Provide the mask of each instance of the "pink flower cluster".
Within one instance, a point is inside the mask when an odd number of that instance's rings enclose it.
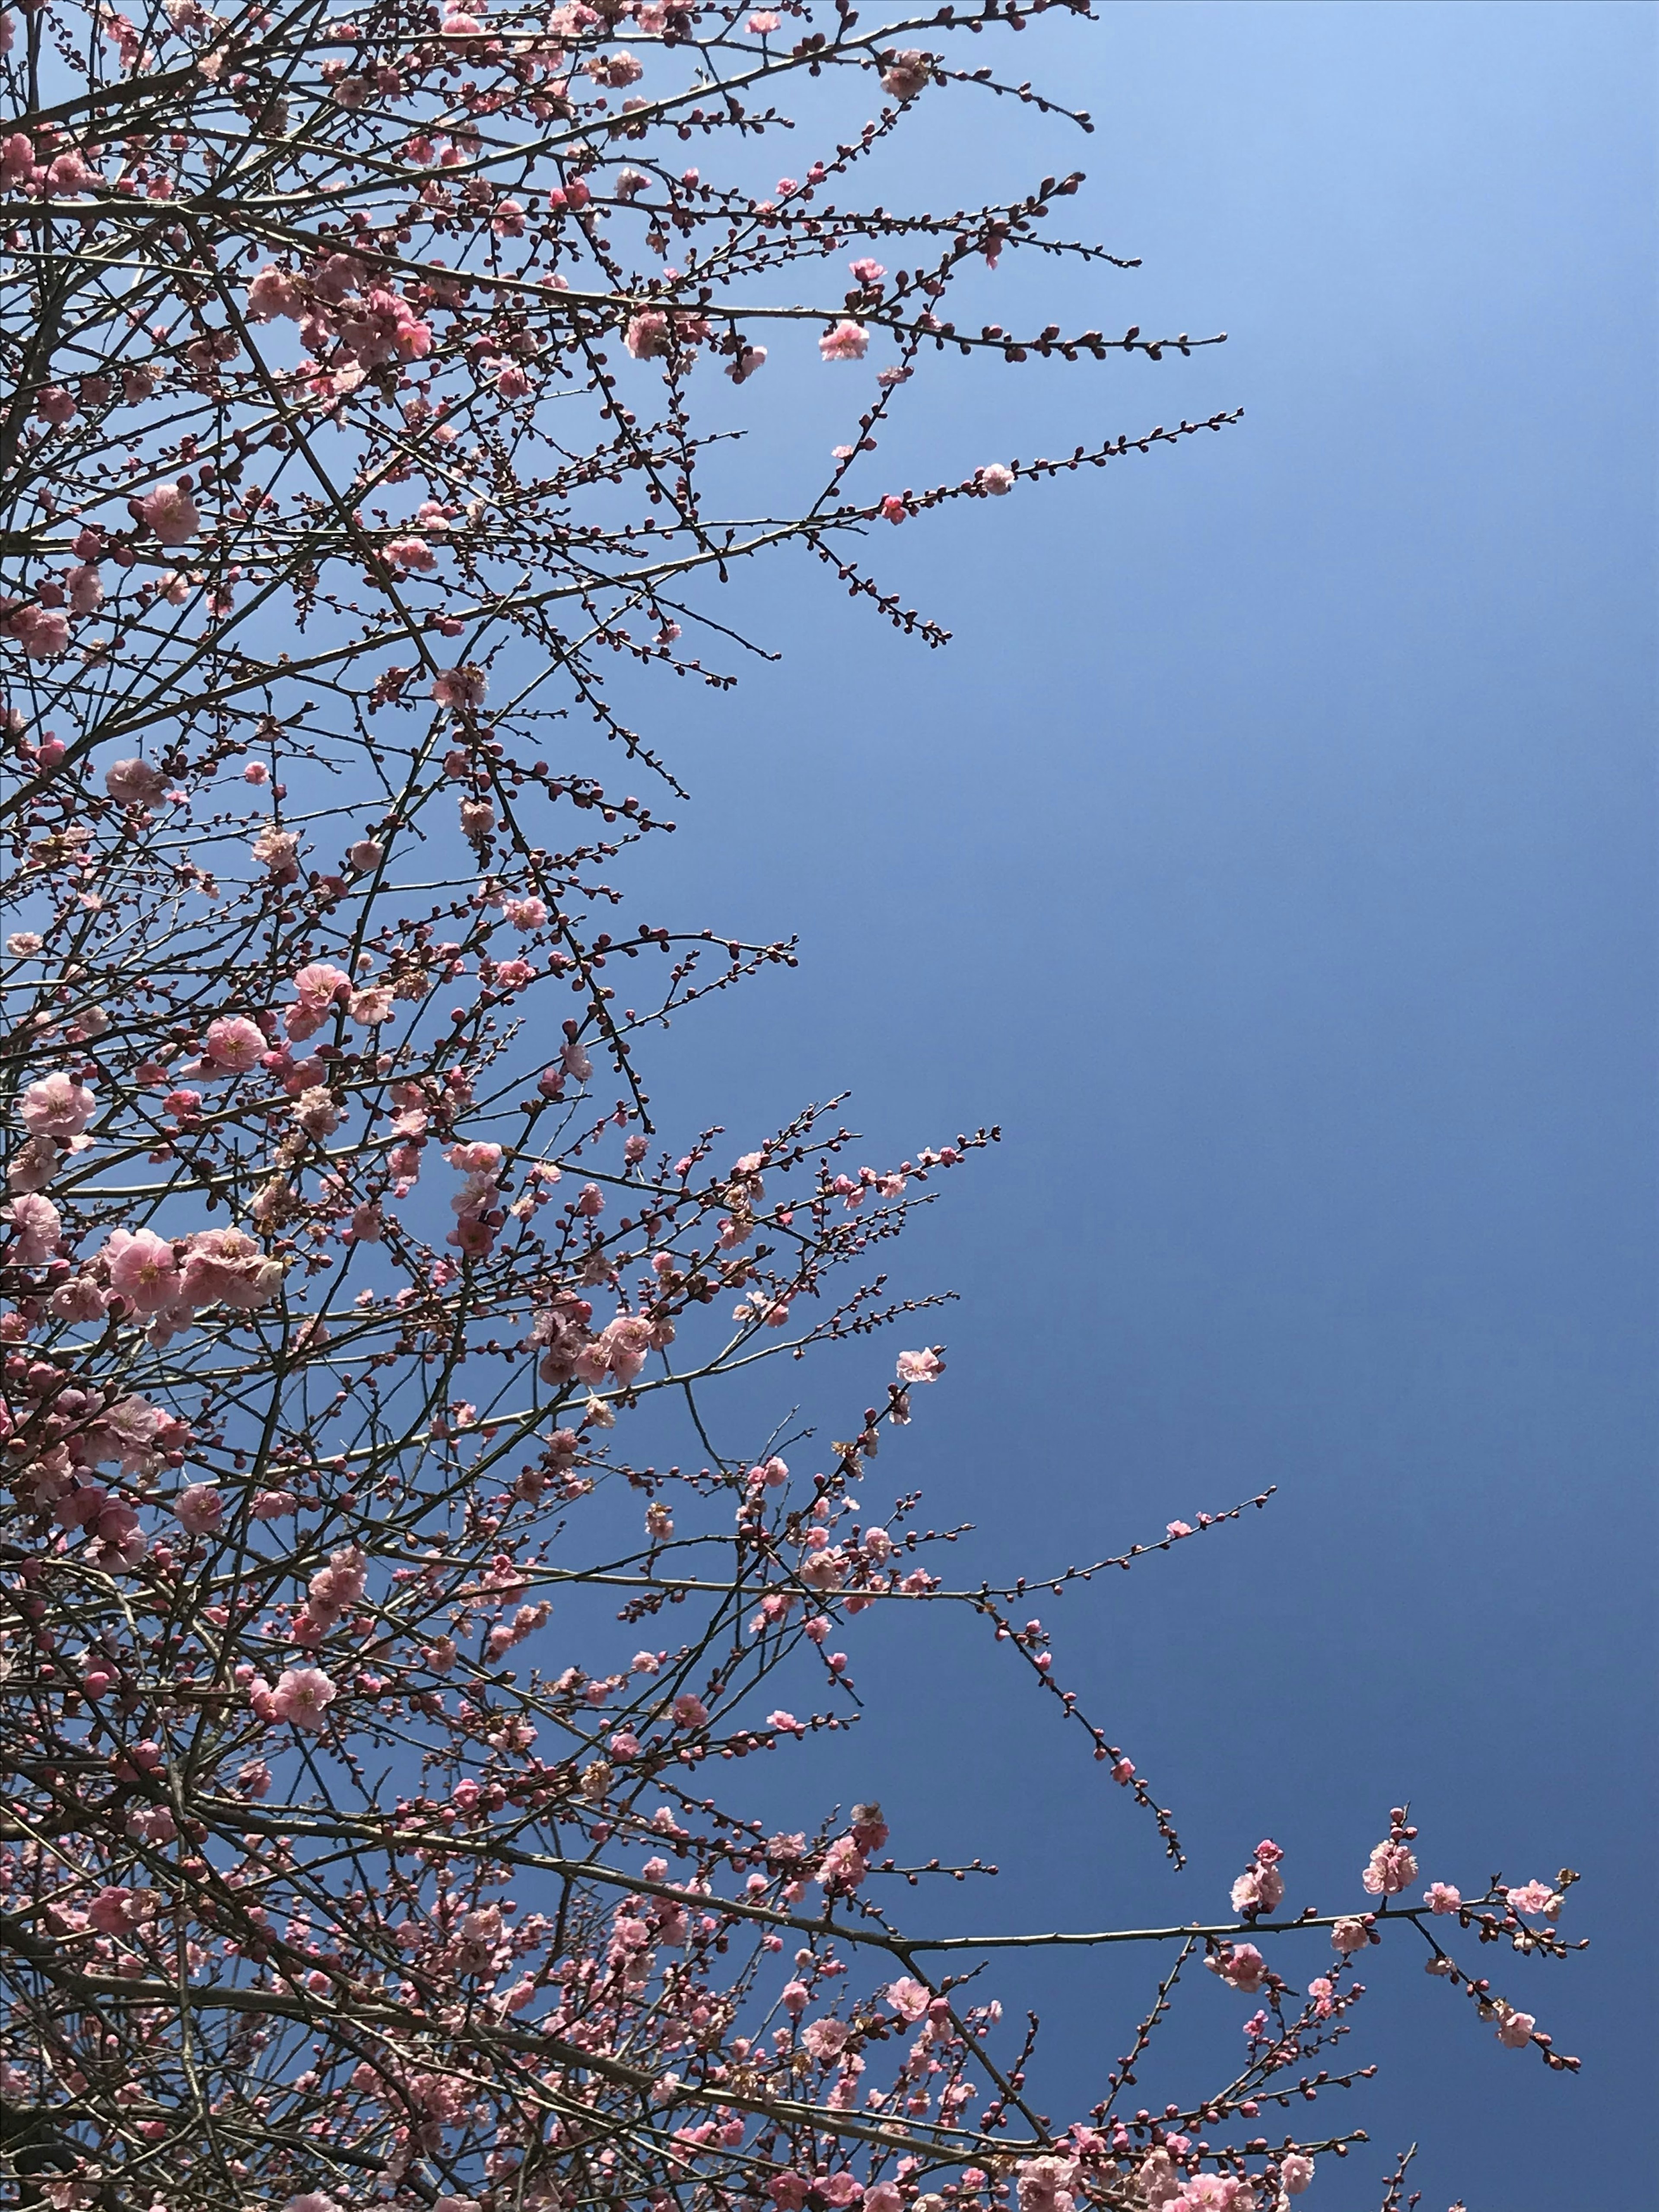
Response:
[[[544,1350],[538,1370],[542,1381],[556,1386],[578,1380],[596,1387],[610,1376],[624,1387],[635,1381],[645,1367],[650,1351],[672,1341],[672,1322],[653,1322],[639,1315],[618,1314],[595,1336],[586,1327],[593,1311],[589,1302],[567,1293],[536,1317],[530,1342]]]
[[[337,1686],[325,1672],[314,1667],[304,1666],[284,1669],[274,1686],[255,1676],[249,1686],[249,1702],[257,1717],[267,1723],[287,1722],[311,1735],[319,1733],[324,1725],[327,1710],[338,1695]]]
[[[1264,1839],[1257,1847],[1249,1865],[1231,1887],[1231,1899],[1234,1911],[1252,1919],[1277,1909],[1284,1898],[1285,1884],[1279,1865],[1284,1853],[1271,1839]]]

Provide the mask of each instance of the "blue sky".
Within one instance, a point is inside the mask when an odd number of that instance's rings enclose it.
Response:
[[[907,1855],[981,1851],[1006,1871],[970,1901],[981,1927],[1209,1917],[1261,1833],[1285,1846],[1291,1902],[1342,1908],[1392,1802],[1412,1798],[1425,1874],[1464,1883],[1582,1869],[1568,1929],[1595,1938],[1586,1959],[1502,1979],[1586,2065],[1568,2081],[1498,2046],[1406,1951],[1374,1963],[1352,2051],[1384,2071],[1327,2117],[1370,2130],[1373,2151],[1318,2180],[1318,2204],[1370,2205],[1388,2153],[1419,2140],[1426,2204],[1547,2212],[1584,2198],[1586,2141],[1640,2165],[1655,2039],[1651,1970],[1624,1929],[1645,1912],[1653,1878],[1654,13],[1643,5],[1487,6],[1130,5],[1027,34],[1018,70],[1068,89],[1099,126],[1076,150],[1015,110],[919,114],[910,189],[951,204],[970,157],[1011,181],[1076,160],[1091,175],[1074,220],[1143,270],[1006,271],[1006,299],[1040,320],[1231,332],[1193,362],[943,372],[871,464],[877,491],[1242,403],[1226,434],[884,532],[878,573],[957,633],[943,654],[894,639],[802,560],[741,582],[728,609],[781,655],[722,700],[659,690],[645,717],[695,793],[651,893],[661,917],[802,940],[803,968],[716,1006],[656,1048],[658,1105],[742,1137],[848,1084],[872,1161],[994,1119],[1006,1140],[928,1215],[898,1266],[905,1288],[954,1287],[949,1372],[890,1464],[892,1486],[926,1486],[933,1522],[974,1522],[969,1565],[1048,1570],[1278,1485],[1269,1511],[1048,1609],[1061,1664],[1176,1808],[1194,1864],[1167,1873],[1144,1826],[969,1635],[923,1651],[877,1624],[854,1655],[878,1712],[832,1765],[805,1754],[789,1790],[882,1796]],[[1151,1990],[1150,1960],[999,1974],[1047,2022],[1044,2110],[1085,2106]],[[769,364],[757,464],[827,453],[844,392],[804,347]],[[1154,2107],[1237,2051],[1240,2001],[1204,1980],[1141,2092]],[[853,1351],[799,1386],[825,1421],[890,1370],[890,1347]]]

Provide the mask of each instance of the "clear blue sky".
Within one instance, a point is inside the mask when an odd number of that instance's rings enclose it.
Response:
[[[927,1485],[934,1522],[975,1521],[974,1564],[1051,1568],[1277,1483],[1270,1512],[1049,1610],[1063,1666],[1157,1778],[1194,1850],[1186,1875],[1164,1871],[1147,1830],[967,1636],[914,1679],[879,1623],[854,1653],[862,1684],[890,1702],[834,1769],[803,1753],[790,1788],[882,1796],[906,1853],[981,1850],[1006,1870],[972,1901],[981,1926],[1210,1915],[1260,1834],[1286,1847],[1291,1900],[1337,1910],[1401,1795],[1421,1818],[1425,1872],[1468,1884],[1583,1869],[1568,1923],[1596,1947],[1571,1968],[1492,1968],[1587,2065],[1573,2081],[1499,2049],[1407,1949],[1375,1964],[1352,2050],[1385,2070],[1328,2118],[1371,2130],[1370,2170],[1322,2172],[1317,2205],[1371,2205],[1386,2152],[1419,2139],[1426,2206],[1553,2212],[1597,2191],[1583,2146],[1652,2154],[1653,1960],[1620,1930],[1650,1912],[1654,1871],[1654,10],[1644,5],[1461,5],[1110,6],[1097,27],[1030,32],[1018,69],[1064,84],[1100,125],[1075,150],[999,106],[977,139],[924,117],[909,157],[915,189],[953,204],[965,149],[1013,178],[1074,159],[1091,173],[1077,224],[1146,265],[1134,275],[1006,273],[1007,293],[1070,324],[1229,330],[1229,345],[1188,363],[948,373],[875,463],[874,490],[1243,402],[1247,420],[1224,435],[883,534],[879,572],[957,633],[945,655],[897,642],[801,561],[741,587],[750,626],[786,656],[723,702],[659,691],[648,714],[696,794],[652,897],[661,916],[803,939],[804,968],[679,1027],[657,1052],[658,1100],[741,1133],[848,1082],[872,1160],[994,1118],[1006,1142],[927,1220],[900,1266],[906,1287],[954,1286],[950,1373],[881,1480]],[[1151,1983],[1117,1959],[999,1978],[1048,2023],[1045,2109],[1087,2104]],[[761,459],[835,441],[833,372],[778,352]],[[1237,2042],[1238,2002],[1205,1979],[1170,2045],[1171,2084]],[[828,1426],[889,1370],[890,1346],[798,1382]]]

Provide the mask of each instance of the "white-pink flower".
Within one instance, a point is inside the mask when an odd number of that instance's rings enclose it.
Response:
[[[100,571],[95,564],[88,562],[75,567],[69,571],[66,581],[71,611],[78,616],[88,616],[98,611],[104,601],[104,592]]]
[[[62,612],[30,605],[19,610],[10,619],[9,628],[28,658],[50,659],[59,657],[66,648],[69,636],[68,619]]]
[[[275,1718],[289,1720],[296,1726],[312,1734],[320,1730],[325,1711],[338,1694],[337,1686],[319,1668],[303,1667],[287,1668],[280,1677],[270,1695],[270,1709]]]
[[[884,1992],[886,2002],[906,2023],[915,2023],[924,2015],[931,2001],[931,1993],[923,1984],[906,1976],[888,1985]]]
[[[257,1066],[267,1047],[266,1036],[255,1023],[241,1016],[216,1018],[208,1028],[205,1042],[206,1056],[215,1066],[235,1073],[246,1072]]]
[[[1507,1893],[1507,1901],[1510,1908],[1518,1914],[1531,1917],[1553,1914],[1559,1909],[1561,1899],[1559,1895],[1540,1881],[1534,1881],[1522,1886],[1510,1888]]]
[[[311,963],[296,972],[293,979],[298,1003],[288,1010],[285,1019],[288,1036],[297,1042],[307,1039],[321,1027],[337,999],[349,997],[352,980],[346,971],[328,963]]]
[[[804,2044],[813,2058],[822,2063],[837,2057],[850,2039],[851,2030],[845,2021],[830,2019],[820,2019],[807,2027],[803,2037]]]
[[[1364,1888],[1372,1895],[1391,1895],[1401,1893],[1418,1875],[1419,1865],[1408,1846],[1404,1842],[1385,1841],[1374,1847],[1361,1877]]]
[[[978,482],[982,489],[994,495],[1006,495],[1012,487],[1015,480],[1012,471],[1002,463],[994,463],[982,467],[978,472]]]
[[[159,770],[142,759],[131,758],[113,762],[105,771],[105,787],[110,796],[124,805],[149,805],[166,788],[167,779]]]
[[[223,1500],[221,1492],[210,1483],[200,1483],[189,1486],[180,1493],[174,1508],[176,1516],[188,1533],[198,1535],[210,1534],[220,1526],[223,1516]]]
[[[280,317],[298,321],[304,311],[303,296],[292,276],[269,264],[257,273],[247,287],[247,319],[253,321],[268,321]]]
[[[944,1370],[945,1364],[936,1351],[930,1349],[900,1352],[896,1364],[897,1379],[905,1386],[933,1382]]]
[[[1254,1993],[1261,1988],[1267,1970],[1265,1958],[1254,1945],[1245,1943],[1233,1946],[1220,1964],[1218,1972],[1235,1987],[1246,1993]]]
[[[464,665],[440,672],[433,684],[431,695],[436,704],[453,708],[471,708],[479,704],[484,697],[487,688],[487,678],[483,671],[473,665]]]
[[[52,1138],[61,1142],[71,1142],[81,1134],[96,1110],[94,1092],[67,1073],[56,1072],[26,1086],[19,1106],[23,1123],[31,1136]]]
[[[931,57],[920,50],[905,50],[891,55],[881,79],[884,88],[897,99],[907,101],[917,96],[931,80]]]
[[[22,1267],[36,1267],[49,1259],[56,1250],[63,1231],[58,1209],[42,1194],[26,1193],[18,1195],[3,1211],[3,1217],[10,1224],[14,1237],[7,1256],[9,1263]]]
[[[118,1229],[111,1232],[100,1256],[106,1261],[112,1290],[124,1298],[131,1309],[142,1315],[156,1314],[174,1302],[181,1287],[173,1244],[146,1228],[133,1232]]]
[[[849,319],[843,319],[819,337],[818,345],[822,358],[827,362],[855,361],[863,359],[868,349],[869,333],[864,326]]]
[[[199,514],[190,491],[179,483],[161,485],[138,502],[144,520],[161,545],[172,547],[188,544],[198,533],[201,526]]]
[[[636,360],[646,360],[666,356],[672,349],[668,316],[662,310],[648,309],[631,318],[624,334],[624,343],[629,355]]]

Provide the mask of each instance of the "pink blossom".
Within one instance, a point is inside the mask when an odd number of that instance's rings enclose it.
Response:
[[[864,358],[868,348],[869,333],[864,326],[849,319],[842,319],[818,339],[819,352],[825,362],[857,361]]]
[[[816,1879],[827,1892],[851,1892],[862,1882],[867,1872],[867,1862],[851,1836],[842,1836],[830,1844],[819,1865]]]
[[[1285,2192],[1291,2195],[1302,2194],[1309,2186],[1314,2175],[1314,2160],[1307,2155],[1294,2152],[1286,2154],[1280,2162],[1280,2179]]]
[[[979,469],[976,480],[983,489],[993,495],[1006,495],[1012,489],[1015,481],[1012,471],[1002,463],[994,463]]]
[[[432,687],[431,696],[441,706],[462,709],[474,708],[482,702],[487,689],[487,678],[483,671],[473,665],[462,665],[440,672]]]
[[[707,1724],[709,1717],[708,1711],[702,1701],[693,1693],[686,1692],[674,1698],[672,1709],[673,1720],[680,1727],[689,1729],[701,1728]]]
[[[0,143],[0,188],[12,188],[29,179],[34,165],[34,148],[32,140],[25,134],[19,132],[8,135]]]
[[[100,1319],[105,1310],[104,1295],[96,1281],[88,1276],[76,1276],[60,1285],[52,1293],[51,1304],[53,1313],[61,1318],[78,1322],[90,1322]]]
[[[62,1233],[62,1222],[58,1208],[42,1194],[22,1193],[3,1209],[3,1218],[10,1223],[14,1239],[7,1257],[9,1264],[28,1267],[44,1263],[57,1249]]]
[[[198,1231],[190,1238],[182,1273],[179,1293],[186,1304],[198,1308],[219,1303],[239,1310],[252,1310],[268,1302],[283,1279],[282,1261],[268,1257],[255,1239],[241,1230],[228,1228]]]
[[[623,89],[639,81],[644,73],[643,65],[635,56],[624,49],[608,55],[595,56],[586,64],[587,72],[596,83],[615,89]]]
[[[207,1030],[205,1042],[206,1055],[216,1066],[232,1072],[246,1072],[257,1065],[267,1047],[267,1037],[255,1023],[242,1017],[223,1017],[214,1021]]]
[[[1016,2192],[1018,2212],[1072,2212],[1075,2201],[1071,2192],[1077,2178],[1077,2169],[1073,2160],[1048,2155],[1021,2160]]]
[[[343,1112],[325,1085],[314,1085],[303,1089],[295,1101],[291,1111],[295,1124],[310,1136],[319,1139],[332,1134],[339,1127]]]
[[[99,569],[95,564],[89,562],[70,568],[65,579],[71,611],[77,616],[88,616],[96,612],[103,604],[105,595]]]
[[[66,649],[69,637],[68,619],[63,613],[34,606],[25,606],[10,617],[9,628],[27,657],[38,659],[57,658]]]
[[[624,1386],[635,1379],[643,1368],[654,1340],[653,1324],[637,1316],[620,1316],[610,1322],[597,1341],[595,1350],[602,1353],[604,1366]]]
[[[253,1498],[250,1510],[252,1519],[263,1522],[290,1516],[297,1512],[298,1505],[295,1493],[289,1490],[270,1490],[258,1492]]]
[[[896,98],[907,101],[915,98],[931,82],[931,58],[925,52],[915,49],[902,51],[891,56],[881,78],[884,88]]]
[[[147,1542],[140,1528],[135,1510],[123,1501],[111,1500],[100,1510],[93,1539],[87,1549],[94,1563],[106,1570],[134,1567],[143,1559]]]
[[[1435,1882],[1425,1892],[1425,1901],[1436,1915],[1445,1915],[1457,1911],[1462,1905],[1461,1893],[1455,1887],[1440,1882]]]
[[[100,179],[97,172],[89,166],[77,151],[71,150],[57,157],[50,165],[47,173],[48,183],[54,192],[67,195],[77,194]]]
[[[1281,1901],[1284,1894],[1284,1881],[1275,1867],[1258,1863],[1249,1869],[1234,1882],[1231,1894],[1232,1907],[1237,1913],[1273,1911]]]
[[[1523,2048],[1530,2042],[1536,2027],[1535,2017],[1528,2013],[1506,2008],[1501,2013],[1497,2033],[1499,2042],[1510,2048]]]
[[[88,1906],[87,1917],[91,1925],[107,1935],[125,1935],[155,1917],[156,1893],[150,1890],[110,1884],[101,1888]]]
[[[915,2023],[924,2015],[931,2001],[931,1993],[926,1986],[912,1978],[904,1977],[888,1985],[884,1992],[885,2000],[900,2018],[908,2023]]]
[[[1511,1910],[1518,1914],[1529,1917],[1552,1914],[1559,1909],[1560,1898],[1540,1881],[1534,1881],[1520,1887],[1510,1888],[1507,1893],[1507,1901]]]
[[[294,832],[282,830],[270,823],[252,841],[251,849],[254,858],[267,868],[273,880],[278,883],[292,882],[298,878],[298,837]]]
[[[299,1042],[309,1037],[320,1029],[338,997],[349,995],[352,980],[345,971],[328,963],[313,963],[299,969],[292,979],[298,1003],[286,1012],[285,1024],[289,1037]]]
[[[1419,1869],[1413,1855],[1404,1842],[1387,1841],[1375,1846],[1361,1877],[1364,1888],[1370,1894],[1401,1894],[1417,1877]]]
[[[932,1383],[944,1370],[945,1364],[937,1352],[932,1349],[900,1352],[896,1367],[899,1382],[907,1388],[918,1383]]]
[[[844,2021],[824,2019],[814,2022],[805,2032],[803,2041],[810,2054],[821,2063],[839,2056],[850,2037],[851,2030]]]
[[[1224,1957],[1218,1971],[1232,1985],[1247,1994],[1255,1992],[1261,1987],[1267,1972],[1267,1961],[1255,1945],[1245,1943],[1232,1946]]]
[[[364,1027],[376,1027],[391,1018],[394,995],[389,985],[375,985],[353,992],[347,1004],[348,1017],[355,1024]]]
[[[761,10],[750,15],[747,20],[746,27],[750,33],[758,36],[766,36],[780,28],[780,16],[769,10]]]
[[[1346,1916],[1336,1920],[1332,1929],[1333,1946],[1340,1953],[1350,1954],[1364,1948],[1370,1939],[1367,1922],[1359,1917]]]
[[[143,519],[162,546],[172,547],[187,544],[198,534],[201,526],[199,514],[190,491],[181,485],[175,483],[161,485],[138,502]]]
[[[305,1667],[287,1668],[280,1677],[270,1698],[273,1717],[289,1720],[297,1727],[313,1734],[320,1729],[325,1711],[338,1695],[337,1686],[319,1668]]]
[[[157,1314],[173,1302],[180,1291],[177,1262],[172,1244],[149,1230],[112,1231],[100,1254],[106,1264],[111,1288],[140,1315]]]
[[[650,309],[635,315],[630,319],[624,334],[624,344],[630,356],[638,361],[665,357],[673,349],[668,316],[663,310]]]
[[[29,1084],[22,1093],[19,1111],[29,1135],[71,1143],[82,1133],[96,1109],[93,1091],[66,1073],[56,1072]]]
[[[266,264],[247,285],[246,313],[249,321],[268,321],[279,317],[298,321],[304,311],[303,296],[295,279],[272,264]]]
[[[105,772],[106,790],[122,805],[151,805],[166,788],[167,779],[153,766],[139,758],[116,761]]]
[[[180,1493],[174,1507],[176,1516],[187,1532],[194,1535],[210,1534],[218,1528],[223,1518],[223,1499],[219,1491],[211,1484],[199,1483],[190,1486]]]

